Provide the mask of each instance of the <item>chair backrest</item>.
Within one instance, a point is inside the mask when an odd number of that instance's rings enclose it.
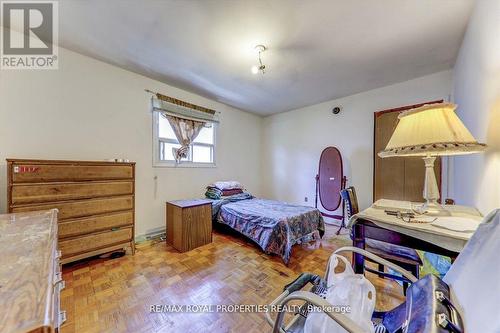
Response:
[[[464,320],[466,332],[500,332],[500,317],[498,313],[498,300],[500,293],[500,263],[499,259],[500,247],[500,209],[496,209],[485,218],[459,255],[443,279],[450,287],[453,302],[462,309],[462,316]]]
[[[347,188],[340,191],[341,196],[345,203],[346,207],[347,218],[349,218],[359,212],[359,208],[355,189],[353,186]]]

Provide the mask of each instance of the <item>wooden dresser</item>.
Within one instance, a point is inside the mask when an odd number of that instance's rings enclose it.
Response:
[[[59,212],[58,232],[59,236],[59,247],[62,253],[62,264],[120,249],[130,249],[134,254],[135,163],[127,163],[78,161],[33,160],[7,159],[8,187],[8,212],[24,212],[57,208]]]
[[[59,260],[60,253],[57,249],[57,210],[50,210],[27,213],[9,214],[0,215],[0,249],[2,257],[0,267],[0,332],[18,333],[25,332],[49,333],[57,331],[59,327],[65,320],[65,312],[60,310],[60,292],[64,287]]]
[[[212,242],[212,212],[211,207],[212,201],[204,199],[197,199],[193,200],[182,200],[170,201],[166,203],[166,237],[167,243],[171,244],[176,249],[181,252],[186,252],[198,247]]]

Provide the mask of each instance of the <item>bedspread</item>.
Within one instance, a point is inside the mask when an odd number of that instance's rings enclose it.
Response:
[[[301,206],[277,201],[261,199],[249,199],[232,202],[217,203],[218,207],[217,221],[227,225],[248,237],[254,241],[267,253],[273,253],[281,256],[286,264],[289,262],[293,245],[305,241],[310,241],[317,233],[321,236],[324,234],[324,220],[319,210],[313,207]]]

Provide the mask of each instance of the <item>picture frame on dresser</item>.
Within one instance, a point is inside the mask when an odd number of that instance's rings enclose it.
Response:
[[[24,212],[57,208],[59,210],[58,235],[59,246],[62,253],[61,261],[63,264],[109,252],[126,249],[134,255],[135,251],[134,237],[135,233],[135,162],[82,161],[60,160],[14,159],[8,158],[7,163],[7,197],[9,213]]]

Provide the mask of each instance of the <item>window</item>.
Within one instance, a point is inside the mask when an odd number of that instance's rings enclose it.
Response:
[[[175,161],[172,148],[180,148],[180,144],[176,138],[174,132],[167,119],[161,116],[159,112],[154,112],[153,144],[154,166],[175,166]],[[208,123],[200,132],[194,141],[190,146],[189,152],[187,157],[182,159],[179,166],[193,167],[215,166],[215,140],[216,124],[212,124]]]

